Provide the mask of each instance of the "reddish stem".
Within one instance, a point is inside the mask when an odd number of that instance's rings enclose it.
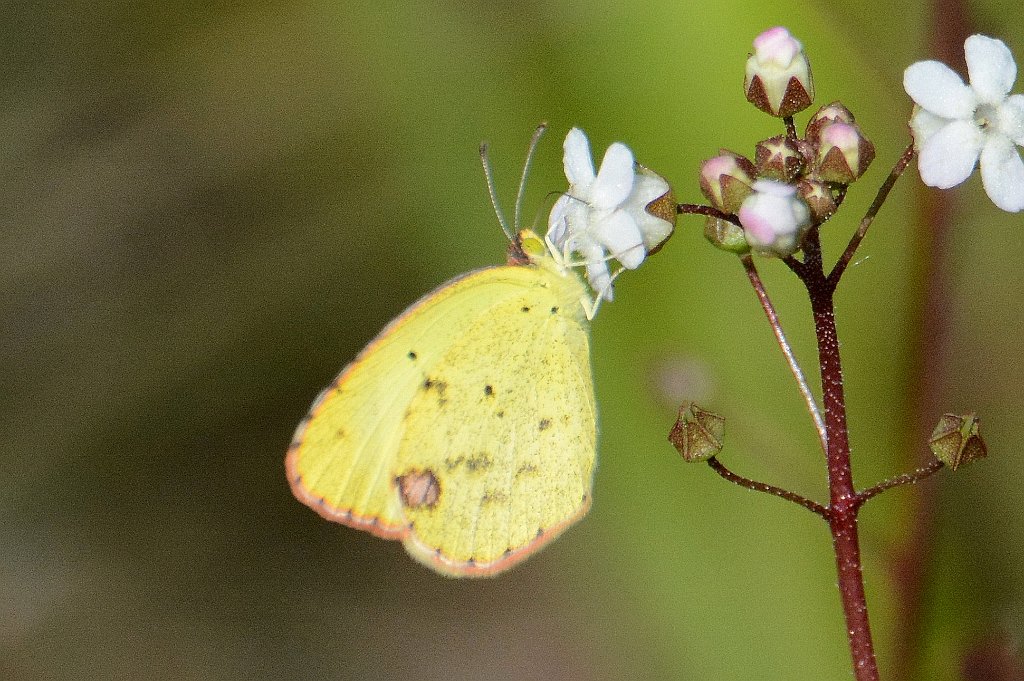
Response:
[[[826,519],[828,512],[826,508],[815,502],[794,492],[772,485],[747,478],[731,471],[714,456],[706,461],[710,467],[723,478],[740,486],[748,489],[776,496],[799,505]]]
[[[729,222],[739,226],[738,218],[736,215],[725,213],[713,207],[700,204],[677,204],[676,209],[678,214],[686,214],[701,215],[718,218]]]
[[[805,258],[801,278],[809,294],[815,326],[821,375],[825,425],[827,434],[827,462],[830,497],[828,516],[836,560],[840,593],[844,613],[856,681],[878,681],[879,675],[872,642],[863,581],[857,522],[857,513],[861,505],[853,483],[848,435],[843,378],[833,301],[834,288],[822,269],[820,243],[817,231],[812,231],[805,241]]]

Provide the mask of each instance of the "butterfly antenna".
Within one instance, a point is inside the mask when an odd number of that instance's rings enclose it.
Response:
[[[511,243],[517,243],[516,235],[512,233],[500,205],[496,191],[493,175],[493,171],[490,163],[488,151],[488,143],[482,142],[480,148],[480,154],[489,194],[492,205],[503,231]]]
[[[540,140],[548,126],[546,122],[542,122],[535,130],[531,140],[523,170],[515,204],[514,221],[514,226],[517,232],[520,228],[520,218],[525,191],[526,182],[531,164]]]

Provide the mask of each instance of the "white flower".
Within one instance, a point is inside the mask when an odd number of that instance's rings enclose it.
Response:
[[[743,227],[746,240],[752,248],[767,255],[789,256],[798,249],[803,233],[810,223],[810,211],[805,202],[798,196],[796,187],[771,180],[759,180],[753,184],[753,193],[744,200],[737,215]]]
[[[669,192],[669,184],[654,173],[637,170],[631,150],[622,143],[613,143],[606,152],[599,170],[595,173],[587,138],[579,128],[572,128],[564,141],[564,170],[571,187],[556,202],[549,217],[548,240],[565,253],[577,253],[584,261],[591,288],[610,302],[613,298],[608,260],[613,257],[625,268],[634,269],[642,263],[647,254],[670,235],[674,225],[645,211],[649,203]]]
[[[918,62],[907,68],[904,74],[904,88],[917,105],[910,122],[919,156],[918,167],[922,179],[927,185],[944,189],[958,185],[967,179],[980,159],[982,181],[988,195],[999,208],[1013,213],[1024,209],[1024,165],[1015,145],[1024,145],[1024,94],[1008,96],[1016,77],[1017,68],[1010,51],[1002,41],[980,35],[973,35],[965,41],[965,52],[970,80],[969,86],[949,67],[935,60]]]

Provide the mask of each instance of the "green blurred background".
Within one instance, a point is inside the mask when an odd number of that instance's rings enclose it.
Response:
[[[702,466],[686,466],[665,440],[680,399],[692,399],[728,417],[725,462],[739,471],[824,499],[824,466],[801,401],[738,262],[704,243],[700,218],[685,218],[662,254],[620,280],[617,297],[595,319],[593,349],[602,428],[593,511],[540,555],[496,580],[458,581],[437,577],[406,557],[401,547],[325,521],[292,498],[283,473],[284,449],[313,397],[380,327],[419,295],[457,273],[503,260],[504,244],[486,195],[476,146],[490,139],[499,190],[510,207],[529,135],[540,120],[551,122],[526,195],[529,216],[562,187],[560,139],[573,124],[588,131],[597,154],[618,139],[673,183],[680,201],[699,202],[697,164],[723,147],[750,154],[755,141],[782,131],[742,99],[742,68],[755,34],[784,23],[803,41],[814,66],[819,104],[842,98],[877,145],[878,160],[823,236],[834,258],[905,144],[910,104],[900,85],[903,67],[928,55],[929,6],[860,0],[839,7],[817,2],[416,2],[4,3],[0,24],[2,224],[0,228],[0,345],[7,370],[0,408],[0,678],[667,679],[847,679],[850,672],[829,536],[820,520],[795,506],[731,486]],[[861,514],[867,587],[884,678],[952,680],[1000,655],[1024,634],[1024,508],[1021,393],[1021,217],[999,213],[972,179],[948,206],[951,231],[941,318],[949,331],[937,410],[980,411],[992,458],[930,482],[922,505],[911,504],[918,490],[892,491]],[[863,486],[912,467],[923,450],[910,413],[923,387],[913,368],[930,360],[911,341],[920,331],[930,248],[916,208],[926,196],[913,168],[898,185],[837,295],[857,480]],[[760,267],[807,372],[816,378],[810,314],[793,277],[776,261]],[[905,613],[896,597],[902,556],[917,512],[929,516],[921,608]],[[1024,32],[1016,2],[972,4],[975,28],[1003,38],[1022,57]],[[897,640],[919,613],[922,628],[915,659],[895,654]]]

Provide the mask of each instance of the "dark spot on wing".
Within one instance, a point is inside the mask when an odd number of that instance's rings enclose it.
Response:
[[[530,311],[531,308],[528,306],[523,306],[521,309],[521,311],[525,313]]]
[[[502,491],[494,490],[487,490],[481,498],[481,506],[492,504],[504,504],[508,502],[508,495]]]
[[[428,378],[422,384],[423,389],[427,391],[434,390],[438,396],[438,405],[442,407],[447,403],[446,392],[448,386],[447,382]]]
[[[538,428],[541,431],[547,430],[551,425],[551,420],[546,418],[539,421]]]
[[[557,314],[558,310],[559,310],[558,306],[552,306],[550,310],[551,312],[551,314]]]
[[[503,418],[505,414],[504,410],[496,412],[496,416],[499,418]]]
[[[411,360],[415,361],[418,357],[416,352],[414,351],[409,351],[407,357]]]
[[[484,394],[487,396],[493,396],[494,392],[494,390],[492,386],[488,384],[489,385],[485,385],[484,390]]]
[[[441,492],[439,480],[429,468],[425,470],[413,470],[395,478],[402,504],[408,508],[433,507],[438,502]]]
[[[529,475],[531,476],[539,474],[539,469],[536,465],[532,464],[524,464],[519,467],[515,473],[515,477],[518,478],[524,475]]]
[[[456,457],[449,457],[445,459],[445,468],[450,471],[462,466],[469,472],[486,471],[493,465],[493,461],[490,455],[484,451],[468,456],[464,455],[460,455]]]
[[[493,462],[490,456],[485,452],[480,452],[466,459],[466,467],[469,471],[474,472],[478,470],[486,470],[490,468]]]

